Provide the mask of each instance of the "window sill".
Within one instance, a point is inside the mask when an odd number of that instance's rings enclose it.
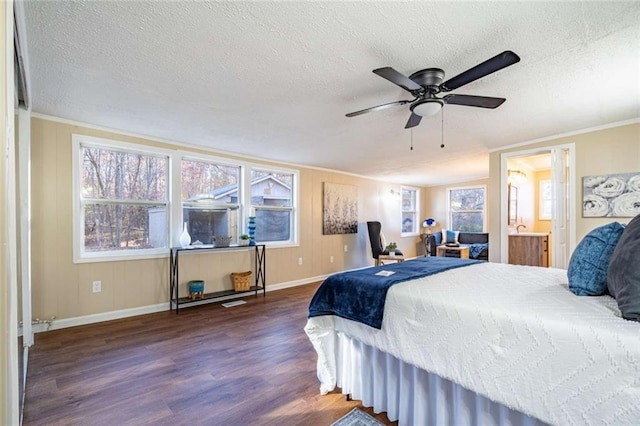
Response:
[[[142,260],[168,258],[169,253],[167,248],[159,252],[136,253],[122,254],[104,255],[96,253],[95,255],[85,255],[81,257],[74,255],[73,263],[75,264],[108,262],[117,261],[125,261]]]
[[[415,237],[420,235],[420,234],[416,232],[412,232],[410,233],[401,233],[401,236],[402,238],[407,237]]]

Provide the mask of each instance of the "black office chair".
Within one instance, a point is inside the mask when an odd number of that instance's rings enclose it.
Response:
[[[380,256],[388,256],[389,252],[383,246],[381,238],[381,223],[378,221],[371,221],[367,223],[368,231],[371,247],[373,257],[375,260],[376,267],[381,264]],[[400,261],[404,260],[402,252],[398,249],[395,250],[395,255],[398,256],[397,260]],[[392,260],[391,258],[386,260]]]

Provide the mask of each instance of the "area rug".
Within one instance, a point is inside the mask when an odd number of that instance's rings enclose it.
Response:
[[[344,416],[332,424],[331,426],[384,426],[384,424],[379,422],[375,418],[363,411],[358,408],[354,408],[354,409]]]

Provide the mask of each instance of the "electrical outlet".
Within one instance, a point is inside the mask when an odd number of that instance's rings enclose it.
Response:
[[[348,245],[345,244],[344,247],[344,252],[348,252]]]
[[[303,263],[303,258],[301,257],[299,257],[298,262],[299,265],[302,265]]]
[[[93,281],[92,285],[92,289],[93,293],[97,293],[101,292],[101,281]]]
[[[334,256],[330,256],[330,263],[334,263]]]

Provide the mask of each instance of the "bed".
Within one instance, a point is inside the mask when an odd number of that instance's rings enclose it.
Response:
[[[316,314],[309,317],[305,329],[318,355],[317,371],[321,394],[332,392],[336,387],[378,412],[386,411],[390,420],[398,420],[400,425],[490,424],[625,425],[640,425],[640,323],[623,319],[614,299],[609,296],[578,297],[569,291],[566,270],[470,261],[469,265],[394,284],[387,289],[380,328],[360,322],[348,315]],[[370,270],[399,270],[416,262],[429,262],[431,258],[422,258]]]

